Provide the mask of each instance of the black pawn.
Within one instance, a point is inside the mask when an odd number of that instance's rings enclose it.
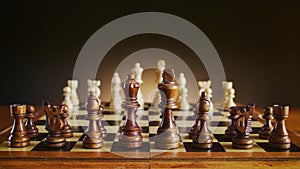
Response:
[[[273,108],[270,106],[264,108],[264,113],[263,118],[265,121],[263,126],[259,131],[259,138],[266,139],[268,139],[271,135],[273,128],[271,121],[272,118],[273,120]]]
[[[31,137],[37,137],[39,134],[38,128],[36,126],[34,122],[34,118],[36,117],[34,113],[35,113],[35,109],[34,106],[30,105],[28,105],[27,108],[26,116],[27,120],[25,124],[25,125],[27,132],[28,136]]]

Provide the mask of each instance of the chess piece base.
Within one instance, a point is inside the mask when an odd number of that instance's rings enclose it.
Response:
[[[250,138],[238,137],[233,137],[232,140],[232,144],[233,148],[242,149],[251,149],[253,146],[253,142]]]
[[[162,149],[167,149],[165,150],[171,149],[175,149],[179,147],[179,142],[164,142],[156,141],[155,144],[155,148]]]
[[[264,139],[269,139],[270,135],[271,137],[271,132],[260,132],[259,134],[259,138]]]
[[[29,136],[27,135],[23,136],[25,135],[21,136],[23,135],[10,135],[8,139],[8,146],[11,147],[25,147],[29,145],[30,145],[29,138]]]
[[[30,145],[30,142],[29,141],[25,142],[14,142],[8,141],[8,146],[11,147],[17,148],[21,147],[25,147]]]
[[[132,135],[126,135],[123,133],[130,133],[128,132],[124,131],[120,134],[119,138],[119,142],[118,143],[120,147],[127,148],[137,148],[142,147],[142,140],[143,142],[142,135],[140,133],[140,131],[137,131],[130,134]]]
[[[199,143],[193,142],[192,146],[196,148],[203,149],[210,149],[214,146],[213,145],[212,143]]]
[[[46,139],[46,146],[48,147],[55,148],[59,148],[65,146],[66,142],[66,139],[63,137],[57,136],[53,136],[49,135]]]
[[[94,149],[101,148],[103,145],[103,141],[102,137],[98,136],[96,136],[92,138],[89,137],[88,134],[85,134],[84,138],[83,139],[83,148]]]
[[[268,146],[269,144],[269,147],[277,149],[290,149],[290,143],[285,143],[281,144],[269,142]]]
[[[176,128],[172,128],[166,129],[166,130],[162,128],[158,128],[158,135],[156,136],[155,143],[155,147],[159,149],[174,149],[179,147],[180,139],[179,135]]]
[[[67,138],[69,138],[73,137],[73,133],[72,128],[68,127],[66,127],[62,129],[62,135]]]

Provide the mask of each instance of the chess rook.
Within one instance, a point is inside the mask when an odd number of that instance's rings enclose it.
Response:
[[[73,137],[73,132],[72,128],[68,123],[67,118],[69,117],[68,110],[69,110],[67,105],[62,105],[61,114],[62,120],[63,122],[62,135],[67,138]]]
[[[98,121],[102,119],[101,118],[99,114],[99,111],[102,111],[102,107],[101,107],[98,99],[96,96],[94,91],[90,91],[89,97],[88,98],[86,102],[86,108],[87,112],[86,119],[90,120],[89,121],[89,123],[88,127],[84,133],[83,144],[83,148],[87,148],[92,149],[101,148],[103,145],[103,139],[100,130]]]
[[[271,135],[273,128],[271,121],[272,118],[273,120],[273,107],[269,106],[268,106],[264,108],[264,112],[263,119],[265,120],[264,123],[263,127],[259,130],[259,137],[263,139],[268,139]]]
[[[46,139],[46,146],[48,147],[55,148],[59,148],[65,146],[66,142],[66,138],[63,136],[62,131],[63,126],[64,128],[64,123],[62,119],[62,112],[63,106],[61,105],[50,105],[48,102],[44,102],[44,110],[46,117],[46,129],[48,129],[48,135]]]
[[[208,149],[212,148],[213,144],[212,143],[212,138],[209,131],[207,127],[207,121],[209,120],[208,113],[210,109],[210,103],[208,99],[206,98],[205,93],[206,92],[202,92],[201,96],[199,100],[199,109],[198,113],[197,118],[200,122],[199,128],[193,138],[193,147],[198,148],[204,149]]]
[[[37,137],[39,134],[38,129],[35,124],[34,122],[35,114],[34,115],[35,111],[35,110],[34,106],[30,105],[27,106],[26,116],[27,120],[25,124],[25,128],[26,126],[27,133],[29,137]]]
[[[29,139],[30,139],[27,133],[24,121],[24,119],[26,116],[26,105],[20,104],[14,104],[10,105],[10,114],[14,119],[13,126],[10,134],[8,138],[8,146],[11,147],[24,147],[29,145],[30,144]]]
[[[157,131],[157,134],[155,138],[155,147],[161,149],[172,149],[180,147],[179,146],[180,138],[174,119],[173,121],[173,116],[172,109],[178,108],[175,102],[175,101],[178,89],[178,86],[174,79],[175,79],[175,75],[174,70],[166,69],[165,69],[162,75],[163,80],[158,86],[159,92],[160,90],[161,100],[159,107],[161,108],[162,116],[162,120],[159,127]]]
[[[255,110],[255,104],[251,103],[246,106],[241,106],[239,110],[236,111],[239,116],[234,126],[237,133],[237,135],[232,138],[232,145],[234,148],[243,149],[251,149],[253,146],[253,142],[250,137],[250,132],[252,131],[251,124],[251,120]]]
[[[269,146],[273,148],[280,149],[289,149],[290,147],[290,139],[285,125],[285,121],[288,117],[289,113],[289,106],[285,106],[273,105],[273,114],[276,121],[275,127],[274,128],[269,139]]]

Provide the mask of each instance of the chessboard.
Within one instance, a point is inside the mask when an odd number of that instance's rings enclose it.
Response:
[[[237,149],[232,147],[232,142],[224,139],[225,131],[230,124],[229,112],[220,110],[216,107],[214,112],[210,116],[208,123],[208,127],[211,133],[213,140],[213,149],[197,149],[192,146],[192,139],[188,139],[188,133],[195,121],[196,114],[191,110],[187,111],[183,111],[177,110],[173,111],[174,119],[180,135],[180,144],[179,148],[168,150],[154,148],[154,142],[161,119],[161,112],[149,109],[146,103],[144,109],[137,112],[137,122],[140,127],[143,138],[143,147],[132,149],[118,147],[118,139],[120,128],[126,119],[125,112],[116,113],[113,109],[109,108],[109,104],[105,104],[104,107],[102,123],[107,131],[107,136],[104,140],[103,147],[98,149],[89,149],[83,148],[83,132],[87,129],[89,120],[86,120],[87,111],[82,107],[77,111],[70,112],[70,116],[67,121],[71,126],[73,130],[73,137],[67,139],[66,147],[58,148],[50,148],[46,146],[45,139],[48,133],[45,128],[46,118],[43,114],[35,123],[39,131],[39,136],[30,139],[30,145],[22,148],[14,148],[8,147],[8,142],[5,141],[0,144],[0,156],[2,161],[12,162],[14,159],[20,161],[25,160],[24,164],[30,160],[43,161],[44,164],[47,161],[53,165],[53,161],[61,160],[72,161],[98,161],[107,162],[134,160],[131,165],[141,163],[141,167],[148,167],[149,161],[154,164],[160,162],[165,164],[169,161],[170,165],[174,165],[180,161],[185,161],[198,166],[201,162],[214,161],[269,161],[298,161],[300,158],[300,137],[289,132],[292,141],[290,150],[283,150],[273,149],[268,146],[268,140],[258,138],[258,131],[264,125],[257,119],[259,115],[252,119],[252,131],[250,135],[253,142],[253,149]],[[108,163],[108,166],[113,165]]]

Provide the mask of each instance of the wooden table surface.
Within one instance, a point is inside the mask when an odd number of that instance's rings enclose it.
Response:
[[[185,152],[185,154],[168,152],[156,154],[154,153],[150,153],[150,158],[147,158],[148,154],[139,153],[139,158],[136,157],[136,152],[126,152],[126,157],[117,154],[107,153],[92,153],[82,152],[79,154],[69,152],[65,153],[51,152],[20,152],[6,153],[0,152],[0,168],[44,168],[42,169],[51,168],[265,168],[300,168],[300,152],[289,152],[285,153],[275,152],[273,153],[269,152],[267,157],[265,153],[249,153],[245,159],[245,154],[224,152],[211,153],[207,152]],[[300,147],[300,108],[291,108],[289,117],[286,122],[286,125],[289,130],[289,135]],[[13,120],[10,116],[8,106],[0,106],[0,142],[6,140],[12,124]],[[257,109],[258,114],[256,114],[257,117],[261,116],[262,109]]]

